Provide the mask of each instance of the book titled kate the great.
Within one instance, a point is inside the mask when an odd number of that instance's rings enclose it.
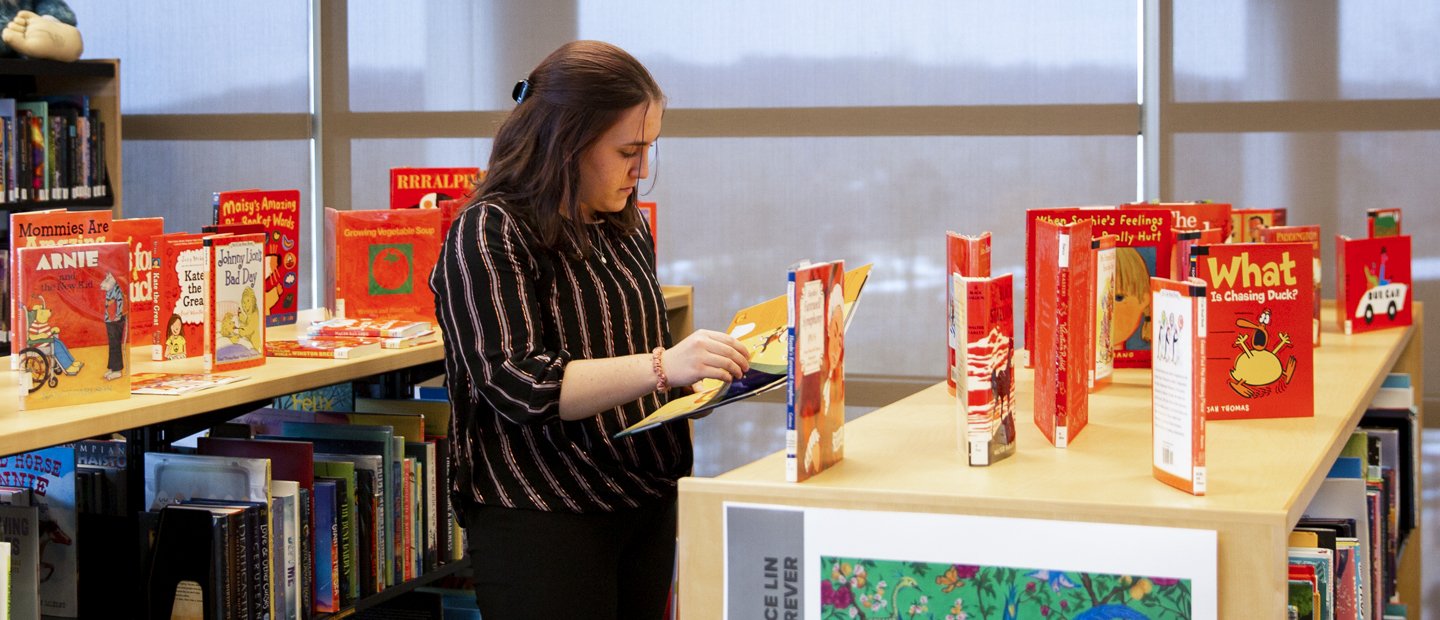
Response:
[[[1212,420],[1305,417],[1314,416],[1312,317],[1313,313],[1312,250],[1309,243],[1247,243],[1198,246],[1192,249],[1197,277],[1204,282],[1208,292],[1205,372],[1206,418]]]
[[[788,290],[789,319],[786,457],[786,475],[789,482],[801,482],[836,464],[843,458],[844,440],[844,321],[845,280],[843,260],[819,263],[803,263],[790,269]]]
[[[1198,278],[1181,281],[1161,278],[1151,278],[1152,302],[1156,319],[1152,324],[1153,361],[1152,420],[1152,475],[1164,483],[1195,495],[1204,495],[1206,487],[1205,444],[1206,374],[1205,357],[1207,306],[1205,286]]]
[[[326,307],[337,317],[347,318],[358,317],[378,320],[393,319],[434,322],[435,300],[425,280],[438,260],[441,211],[437,209],[415,209],[340,211],[327,208],[325,239],[327,284],[323,289]]]
[[[204,243],[207,254],[209,290],[204,332],[205,342],[204,367],[207,372],[220,372],[262,365],[265,360],[265,310],[261,302],[264,292],[263,272],[265,233],[235,235],[226,234],[205,236]]]
[[[17,319],[23,345],[18,353],[20,409],[33,409],[128,398],[130,389],[128,334],[126,319],[128,312],[129,245],[123,243],[100,243],[63,246],[19,248],[17,270],[26,273],[14,295],[23,308]]]
[[[208,269],[203,235],[198,233],[169,233],[154,239],[153,268],[150,273],[156,300],[152,308],[153,313],[151,342],[153,362],[203,356],[204,351],[204,318],[208,300]]]
[[[300,192],[296,190],[252,190],[215,192],[214,197],[214,223],[218,225],[258,225],[264,229],[264,284],[261,302],[267,326],[295,324],[298,305],[298,267],[300,263]]]

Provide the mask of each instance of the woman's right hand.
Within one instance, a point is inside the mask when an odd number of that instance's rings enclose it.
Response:
[[[661,359],[662,367],[671,386],[687,386],[707,378],[730,382],[741,378],[748,369],[750,352],[739,340],[727,334],[709,330],[697,330],[675,345],[664,352]]]

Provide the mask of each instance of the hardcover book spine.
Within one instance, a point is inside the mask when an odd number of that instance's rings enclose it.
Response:
[[[1056,340],[1054,373],[1056,378],[1054,386],[1054,405],[1053,434],[1055,447],[1064,448],[1068,447],[1069,429],[1069,385],[1071,378],[1069,373],[1070,359],[1072,353],[1069,349],[1069,331],[1073,329],[1071,313],[1071,298],[1070,294],[1071,282],[1070,248],[1071,236],[1067,234],[1061,234],[1058,241],[1059,251],[1058,282],[1055,321]]]
[[[798,462],[797,457],[798,441],[797,382],[799,378],[797,371],[798,361],[795,357],[795,327],[798,320],[796,308],[797,299],[796,282],[796,271],[792,269],[788,272],[787,291],[787,360],[787,376],[786,393],[787,399],[786,428],[786,481],[794,482],[798,480]]]

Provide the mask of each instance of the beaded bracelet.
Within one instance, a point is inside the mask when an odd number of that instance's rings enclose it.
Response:
[[[656,347],[652,352],[652,365],[653,371],[657,378],[655,391],[659,392],[669,390],[669,382],[662,365],[662,357],[665,351],[665,347]]]

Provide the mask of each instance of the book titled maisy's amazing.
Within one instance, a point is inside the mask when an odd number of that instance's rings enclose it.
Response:
[[[205,340],[204,367],[207,372],[222,372],[261,365],[265,360],[265,310],[261,302],[264,292],[263,270],[265,233],[230,235],[211,235],[203,238],[207,256],[209,291],[204,333]]]
[[[1013,454],[1016,448],[1015,407],[1013,276],[1009,273],[993,278],[952,276],[953,319],[958,339],[956,350],[958,387],[957,394],[959,445],[971,466],[988,466]]]
[[[128,398],[130,393],[128,310],[129,245],[124,243],[99,243],[62,246],[20,248],[18,268],[27,274],[14,294],[23,312],[17,317],[23,339],[18,353],[20,409],[33,409]]]
[[[789,303],[787,385],[786,475],[788,481],[800,483],[843,460],[845,411],[844,404],[844,319],[845,281],[843,260],[820,263],[803,263],[790,269],[788,292]]]
[[[1204,388],[1206,378],[1207,300],[1205,286],[1198,278],[1181,281],[1152,277],[1152,298],[1156,319],[1152,324],[1153,353],[1152,358],[1152,474],[1164,483],[1195,495],[1204,495],[1206,491],[1205,431],[1207,394]]]
[[[1309,243],[1245,243],[1201,246],[1192,249],[1197,277],[1205,284],[1208,295],[1206,361],[1207,420],[1301,417],[1314,416],[1312,317],[1313,313],[1312,250]]]
[[[214,224],[219,225],[259,225],[265,234],[264,249],[263,297],[259,300],[266,316],[266,326],[294,324],[296,320],[299,294],[300,232],[300,192],[296,190],[252,190],[215,192],[214,197]]]

